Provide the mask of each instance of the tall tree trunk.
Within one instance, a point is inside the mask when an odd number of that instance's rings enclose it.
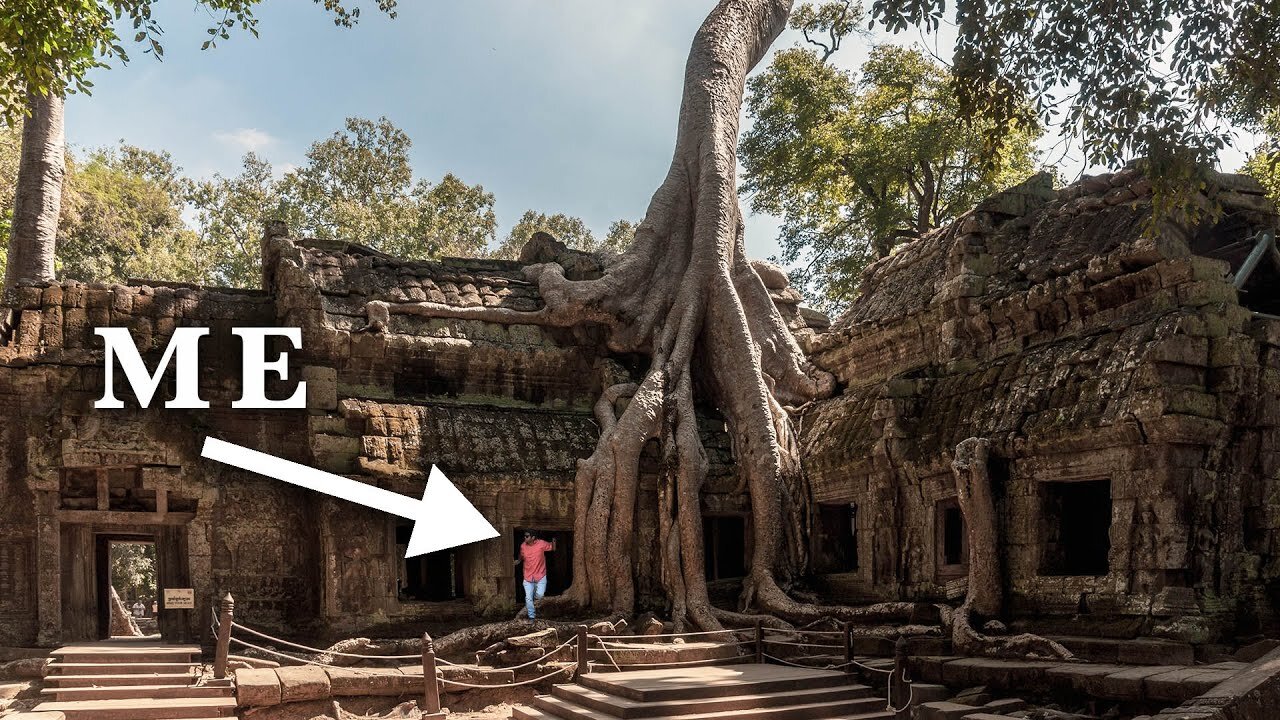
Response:
[[[786,25],[793,0],[720,0],[696,33],[687,63],[673,161],[627,251],[608,259],[602,278],[568,281],[560,264],[529,265],[525,274],[538,283],[546,308],[529,313],[493,308],[454,308],[432,303],[367,303],[369,330],[387,329],[393,314],[459,317],[565,326],[594,321],[608,328],[610,350],[647,356],[650,364],[635,381],[610,387],[595,408],[602,432],[593,455],[579,462],[575,490],[574,584],[559,603],[627,614],[635,610],[634,554],[641,451],[650,439],[659,442],[662,462],[658,504],[659,568],[676,626],[720,629],[723,621],[741,623],[743,616],[711,607],[704,574],[701,490],[709,463],[698,432],[694,387],[704,388],[724,417],[733,442],[736,474],[750,497],[754,540],[741,604],[792,620],[883,618],[905,615],[914,605],[894,604],[861,609],[824,607],[795,602],[784,592],[790,580],[806,568],[807,494],[788,406],[831,394],[835,379],[808,363],[746,255],[736,183],[736,148],[746,76]],[[619,411],[616,400],[630,399]]]
[[[4,286],[6,290],[21,282],[53,281],[56,238],[65,170],[64,113],[62,96],[52,91],[48,96],[40,97],[33,93],[29,98],[29,116],[24,122],[20,162],[17,177],[14,209]]]

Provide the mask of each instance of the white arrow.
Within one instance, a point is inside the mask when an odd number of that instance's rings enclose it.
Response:
[[[421,501],[399,494],[214,438],[206,438],[202,450],[203,456],[217,461],[414,521],[414,525],[407,549],[407,558],[500,536],[498,532],[433,464]]]

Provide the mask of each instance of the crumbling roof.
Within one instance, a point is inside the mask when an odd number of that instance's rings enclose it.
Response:
[[[396,258],[353,243],[305,239],[296,241],[305,263],[305,269],[314,279],[321,293],[333,299],[349,297],[360,306],[369,301],[404,302],[428,301],[458,307],[501,307],[524,311],[538,310],[542,304],[537,288],[524,277],[521,262],[485,259],[445,258],[432,261],[410,260]]]
[[[987,304],[1033,285],[1083,269],[1125,247],[1142,243],[1152,220],[1151,183],[1137,169],[1128,168],[1117,173],[1086,177],[1062,190],[1052,191],[1048,174],[1042,174],[986,200],[952,224],[928,233],[867,268],[862,279],[861,294],[832,327],[844,331],[862,324],[883,324],[916,314],[934,304],[955,298],[957,289],[976,303]],[[1163,242],[1185,243],[1191,253],[1228,260],[1233,272],[1238,270],[1253,243],[1237,254],[1222,250],[1245,240],[1259,229],[1276,227],[1280,219],[1262,187],[1248,176],[1211,173],[1205,188],[1192,198],[1206,211],[1200,221],[1190,229],[1166,220],[1154,234]],[[983,269],[980,280],[961,260],[972,246],[981,246],[992,267]]]

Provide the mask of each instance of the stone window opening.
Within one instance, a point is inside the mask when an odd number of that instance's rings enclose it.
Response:
[[[703,530],[705,577],[709,581],[739,578],[746,576],[747,559],[746,544],[746,517],[739,515],[703,515]]]
[[[457,549],[446,549],[402,560],[397,585],[398,595],[401,600],[432,601],[437,602],[448,601],[465,597]],[[402,559],[412,533],[413,523],[398,523],[396,529],[397,549]]]
[[[935,539],[937,576],[940,581],[951,580],[968,575],[968,562],[969,546],[967,528],[957,498],[951,497],[938,501],[935,511]]]
[[[825,573],[839,573],[856,571],[858,566],[857,523],[857,505],[853,503],[818,504],[817,515],[817,541],[814,553],[814,564],[816,572]]]
[[[1044,546],[1041,575],[1056,576],[1103,576],[1109,573],[1110,533],[1112,514],[1111,483],[1109,479],[1048,482],[1042,483]]]

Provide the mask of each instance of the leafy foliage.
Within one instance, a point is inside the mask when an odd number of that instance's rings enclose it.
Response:
[[[232,287],[255,287],[260,283],[261,261],[261,243],[265,222],[282,216],[282,198],[270,164],[250,151],[242,158],[242,171],[231,179],[216,173],[211,179],[195,183],[189,199],[197,212],[199,232],[202,244],[216,260],[210,280],[215,284]]]
[[[12,190],[16,184],[21,148],[21,125],[12,126],[0,125],[0,277],[3,277],[7,262],[7,253],[14,209],[15,194]]]
[[[116,58],[127,63],[130,57],[116,28],[123,19],[135,32],[131,40],[159,59],[163,57],[162,27],[152,14],[160,0],[6,0],[0,16],[0,120],[10,125],[26,114],[28,92],[46,96],[50,93],[89,92],[93,86],[86,76],[93,68],[106,67],[105,60]],[[229,39],[236,28],[258,36],[257,21],[253,10],[264,0],[191,0],[196,7],[207,11],[213,20],[201,48],[213,48],[219,40]],[[331,14],[336,24],[348,28],[360,19],[360,1],[313,0]],[[374,0],[378,9],[394,18],[397,0]]]
[[[546,232],[570,248],[586,252],[619,252],[629,244],[634,234],[634,224],[624,220],[615,221],[603,240],[596,237],[582,219],[561,213],[545,214],[530,209],[525,212],[493,253],[493,257],[505,259],[517,259],[525,242],[537,231]]]
[[[1241,171],[1252,176],[1260,182],[1266,190],[1268,195],[1273,201],[1280,202],[1280,112],[1269,115],[1264,121],[1263,126],[1267,139],[1249,155]]]
[[[71,165],[64,191],[57,249],[58,276],[103,282],[123,282],[132,277],[163,278],[176,281],[201,282],[208,276],[212,258],[198,249],[198,236],[184,224],[181,214],[191,183],[181,176],[169,155],[122,144],[118,149],[94,151],[82,166]]]
[[[414,179],[408,152],[412,144],[407,134],[383,117],[376,121],[348,117],[345,130],[312,145],[307,154],[307,165],[285,175],[279,186],[281,216],[293,231],[320,238],[338,238],[362,243],[391,254],[409,258],[426,258],[449,254],[479,255],[496,234],[496,217],[493,211],[494,197],[479,185],[468,185],[453,174],[447,174],[437,183]]]
[[[745,170],[741,191],[750,198],[752,210],[782,216],[781,260],[788,264],[804,261],[791,278],[816,304],[833,311],[853,298],[862,269],[875,258],[888,254],[896,244],[946,223],[989,194],[1020,181],[1035,170],[1033,144],[1040,131],[1032,124],[1009,134],[1001,151],[988,162],[982,158],[987,122],[963,123],[947,70],[913,49],[884,45],[875,47],[857,75],[823,62],[827,52],[798,46],[777,53],[768,69],[750,80],[747,112],[755,122],[742,139],[738,156]],[[801,8],[795,17],[829,15],[843,3],[829,3],[818,9]]]
[[[1034,120],[1057,124],[1081,141],[1087,163],[1117,166],[1132,158],[1144,158],[1158,179],[1157,189],[1163,196],[1195,178],[1195,168],[1213,160],[1230,139],[1225,119],[1250,127],[1261,126],[1268,114],[1280,107],[1280,6],[1269,0],[1171,0],[1165,3],[1136,0],[1050,0],[1034,3],[992,3],[960,2],[956,7],[958,38],[953,59],[958,104],[963,115],[988,118],[983,136],[992,148],[1004,142],[1010,128],[1024,127]],[[917,25],[936,30],[947,12],[945,0],[875,0],[871,11],[876,20],[895,32]]]
[[[139,600],[149,606],[157,597],[156,562],[155,544],[135,542],[112,542],[109,549],[110,577],[111,583],[127,608]]]

